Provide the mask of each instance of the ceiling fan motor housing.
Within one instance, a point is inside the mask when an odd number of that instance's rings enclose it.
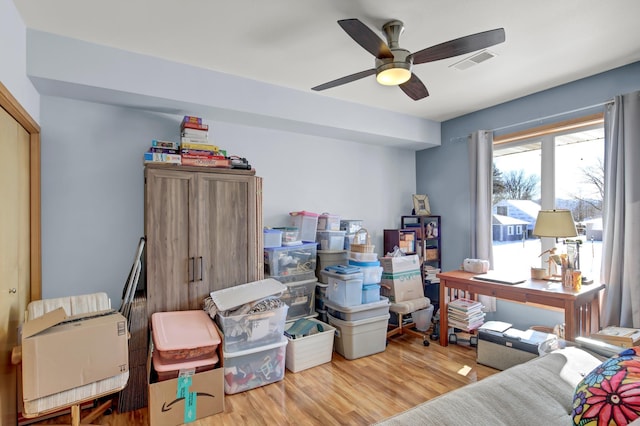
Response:
[[[404,75],[410,75],[412,67],[412,63],[411,52],[405,49],[399,47],[399,38],[404,30],[404,26],[402,22],[398,20],[393,20],[384,24],[382,28],[386,36],[389,49],[393,53],[393,58],[376,58],[375,64],[376,68],[376,75],[378,76],[383,72],[390,70],[396,70]],[[378,81],[382,84],[386,84],[382,78],[378,77]],[[390,80],[389,85],[397,85],[398,83]]]

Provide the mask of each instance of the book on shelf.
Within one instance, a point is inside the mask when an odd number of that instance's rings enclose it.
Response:
[[[184,143],[194,143],[201,144],[212,145],[216,145],[206,137],[181,136],[181,142]]]
[[[184,142],[182,144],[182,149],[190,150],[191,149],[206,151],[212,151],[217,152],[220,150],[219,149],[216,145],[204,143]]]
[[[180,150],[178,149],[173,149],[158,147],[152,147],[154,146],[150,147],[149,152],[159,153],[172,154],[180,154]]]
[[[179,149],[181,145],[177,142],[171,141],[159,140],[153,139],[151,145],[153,147],[157,147],[171,149]]]
[[[208,140],[208,131],[202,130],[198,130],[194,129],[184,128],[181,132],[181,137],[188,137],[192,138]]]
[[[176,164],[181,165],[181,155],[177,154],[169,154],[150,152],[144,152],[144,163],[157,163]]]
[[[182,122],[181,127],[183,131],[187,130],[191,130],[208,131],[209,127],[207,124],[201,124],[190,122]]]
[[[226,160],[225,156],[215,154],[215,153],[210,152],[208,153],[197,154],[191,153],[183,153],[182,155],[182,159],[195,159],[200,158],[209,159],[222,160]]]
[[[618,346],[626,348],[640,345],[640,329],[613,326],[609,326],[590,336],[590,337]]]
[[[182,148],[180,151],[181,154],[185,155],[196,155],[203,156],[218,155],[222,157],[226,157],[227,156],[221,154],[219,151],[211,150],[202,150],[194,149]]]
[[[216,168],[231,168],[231,161],[228,159],[206,158],[202,157],[195,157],[195,158],[183,156],[182,161],[182,165],[187,166],[213,167]]]
[[[202,119],[201,117],[186,115],[183,118],[182,124],[183,123],[187,123],[202,124]]]

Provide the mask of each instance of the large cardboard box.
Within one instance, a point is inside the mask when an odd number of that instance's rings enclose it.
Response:
[[[415,270],[419,270],[421,266],[420,261],[418,255],[406,255],[408,256],[384,257],[380,258],[380,264],[383,268],[383,273],[397,273],[411,271]]]
[[[221,342],[217,349],[219,362],[215,369],[193,374],[189,371],[181,371],[179,377],[174,379],[158,381],[152,365],[152,358],[153,344],[150,344],[150,348],[147,366],[149,423],[154,426],[172,426],[190,423],[198,419],[208,417],[224,411],[224,361]],[[217,327],[218,333],[223,340],[223,335]]]
[[[119,375],[128,370],[128,334],[126,320],[121,314],[111,311],[87,314],[79,316],[68,317],[62,307],[23,324],[22,339],[23,400],[29,401]]]
[[[401,302],[424,297],[424,292],[421,273],[419,269],[415,269],[397,273],[391,273],[383,272],[382,274],[380,294],[388,298],[392,302]]]

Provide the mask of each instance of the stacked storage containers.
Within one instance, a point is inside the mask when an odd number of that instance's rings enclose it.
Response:
[[[152,361],[154,369],[157,373],[158,381],[162,381],[177,378],[180,371],[192,369],[197,373],[214,369],[219,362],[218,349],[221,339],[214,324],[207,314],[201,310],[186,311],[160,312],[153,313],[151,318],[152,326],[152,339],[154,346],[152,354]]]
[[[223,345],[224,367],[224,388],[226,394],[234,394],[279,381],[284,379],[287,339],[284,335],[286,318],[289,307],[280,299],[280,295],[287,289],[285,285],[273,279],[266,279],[212,292],[211,297],[217,308],[216,321],[224,334]]]

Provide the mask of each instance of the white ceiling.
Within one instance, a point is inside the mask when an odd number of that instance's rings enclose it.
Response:
[[[640,60],[640,0],[541,0],[535,1],[501,0],[469,0],[447,1],[423,0],[310,0],[272,0],[266,1],[222,0],[13,0],[27,27],[291,88],[438,121],[442,121]],[[373,76],[321,92],[311,92],[310,87],[374,67],[374,58],[347,35],[335,22],[347,18],[358,18],[385,39],[379,30],[386,21],[397,18],[405,23],[405,29],[400,39],[400,46],[412,52],[462,36],[502,27],[506,33],[506,41],[489,49],[496,57],[464,71],[455,70],[449,66],[473,54],[415,66],[413,71],[423,81],[430,93],[426,99],[412,101],[399,88],[379,86]]]

